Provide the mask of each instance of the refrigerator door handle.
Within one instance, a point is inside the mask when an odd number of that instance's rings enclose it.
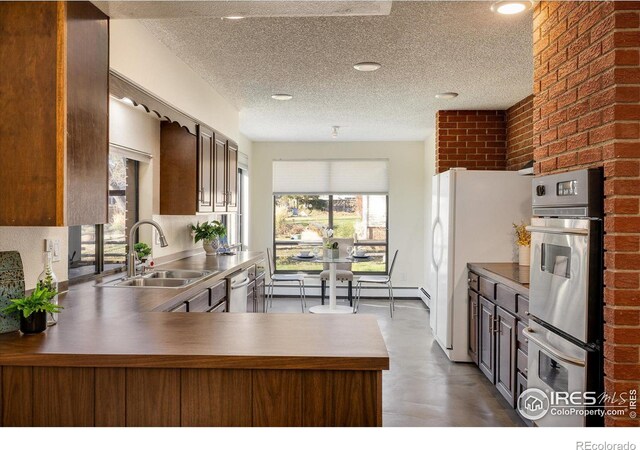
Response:
[[[437,226],[439,222],[437,218],[433,225],[432,230],[431,237],[432,235],[431,252],[431,256],[432,262],[435,268],[438,268],[438,263],[436,262],[435,255],[435,231]]]

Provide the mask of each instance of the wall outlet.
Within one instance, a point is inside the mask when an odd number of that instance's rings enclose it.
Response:
[[[60,239],[45,239],[45,251],[51,252],[52,256],[52,262],[57,262],[61,261]]]

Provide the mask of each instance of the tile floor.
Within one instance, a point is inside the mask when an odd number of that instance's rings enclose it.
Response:
[[[389,316],[388,301],[362,300],[359,313],[376,315],[390,355],[390,370],[383,373],[383,426],[525,426],[514,410],[510,408],[495,388],[473,364],[450,362],[435,341],[429,327],[429,312],[421,301],[406,300],[396,301],[396,309],[393,321]],[[288,298],[275,298],[271,311],[299,313],[300,304],[298,299]],[[308,307],[319,304],[319,299],[307,299]]]

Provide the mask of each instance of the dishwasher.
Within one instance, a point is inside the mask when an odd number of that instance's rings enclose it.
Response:
[[[248,270],[243,270],[230,275],[227,279],[229,306],[229,312],[247,312],[247,299],[248,291],[247,287],[250,281],[249,279]]]

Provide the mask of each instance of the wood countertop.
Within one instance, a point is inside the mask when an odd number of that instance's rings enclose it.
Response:
[[[530,279],[530,266],[521,266],[516,263],[468,263],[468,268],[479,274],[496,280],[528,296]]]
[[[79,367],[223,368],[261,369],[385,370],[389,368],[388,353],[375,317],[361,314],[343,315],[225,313],[221,314],[164,312],[234,272],[264,259],[263,253],[240,252],[237,256],[207,257],[203,254],[164,264],[160,268],[211,270],[215,273],[189,287],[178,289],[156,289],[95,287],[96,281],[71,287],[68,293],[61,295],[60,303],[65,309],[60,313],[58,324],[40,335],[24,336],[17,332],[0,335],[0,365]]]

